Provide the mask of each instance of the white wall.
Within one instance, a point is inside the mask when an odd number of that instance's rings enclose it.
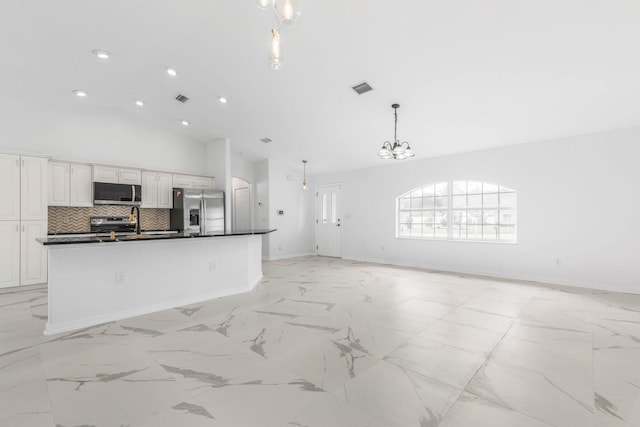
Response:
[[[231,168],[231,176],[241,178],[250,183],[253,184],[255,180],[254,176],[255,174],[254,170],[255,168],[254,162],[250,160],[245,156],[231,150],[231,156],[230,160]]]
[[[193,140],[179,133],[151,122],[144,118],[110,109],[83,105],[74,105],[65,110],[59,107],[46,109],[45,106],[13,107],[13,111],[1,110],[0,127],[2,134],[0,141],[0,151],[44,154],[62,159],[93,163],[107,163],[128,166],[200,174],[205,174],[204,144]]]
[[[503,148],[430,159],[398,162],[386,160],[383,166],[329,176],[314,177],[315,184],[341,183],[343,191],[343,258],[365,260],[453,271],[640,293],[640,267],[638,245],[640,241],[640,166],[640,128],[531,143]],[[516,189],[518,193],[518,244],[502,244],[395,239],[395,198],[410,189],[429,183],[456,179],[494,182]],[[413,141],[414,150],[428,149],[428,141],[420,142]]]
[[[225,226],[227,231],[231,230],[231,166],[230,161],[231,157],[230,148],[230,141],[226,138],[220,138],[206,144],[206,166],[207,174],[215,177],[215,189],[225,191]]]
[[[302,183],[301,164],[299,169],[270,158],[268,167],[269,183],[269,228],[278,229],[269,235],[269,246],[268,259],[278,259],[306,255],[314,253],[314,228],[312,223],[313,199],[312,191],[303,191],[301,187]],[[279,210],[284,211],[284,215],[278,215]]]
[[[255,227],[259,229],[266,229],[270,228],[269,217],[270,208],[269,199],[269,160],[265,160],[256,162],[254,167],[255,189],[256,196],[254,202],[255,222]],[[264,234],[262,242],[262,255],[265,260],[270,258],[269,244],[270,240],[270,234]]]

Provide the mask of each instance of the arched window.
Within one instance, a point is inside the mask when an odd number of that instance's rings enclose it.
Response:
[[[436,239],[479,241],[517,242],[516,221],[516,190],[496,184],[473,181],[450,181],[426,185],[410,191],[397,198],[397,226],[396,237],[401,238]]]

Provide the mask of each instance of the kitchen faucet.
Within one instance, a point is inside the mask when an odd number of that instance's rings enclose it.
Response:
[[[136,213],[135,217],[136,221],[136,234],[141,234],[140,214],[140,211],[138,206],[132,206],[130,214],[130,221],[133,221],[133,217],[134,211],[134,209]]]

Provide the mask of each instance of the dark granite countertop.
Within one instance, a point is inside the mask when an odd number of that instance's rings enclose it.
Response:
[[[134,234],[117,235],[112,239],[108,236],[73,236],[57,237],[53,235],[46,238],[38,238],[35,240],[44,245],[84,244],[87,243],[104,243],[125,242],[140,241],[163,240],[198,238],[217,237],[267,234],[277,230],[275,229],[253,229],[249,230],[235,230],[227,232],[218,232],[202,234],[198,233],[172,233],[150,234],[142,233],[138,235]]]

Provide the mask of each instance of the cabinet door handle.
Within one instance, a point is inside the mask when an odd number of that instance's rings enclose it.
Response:
[[[16,167],[19,167],[20,166],[19,161],[20,160],[16,159]]]
[[[16,225],[16,232],[19,232],[19,225]]]
[[[22,165],[24,168],[25,163],[24,159],[23,161],[22,159]]]
[[[22,226],[22,232],[26,231],[25,230],[25,226],[23,224]]]

